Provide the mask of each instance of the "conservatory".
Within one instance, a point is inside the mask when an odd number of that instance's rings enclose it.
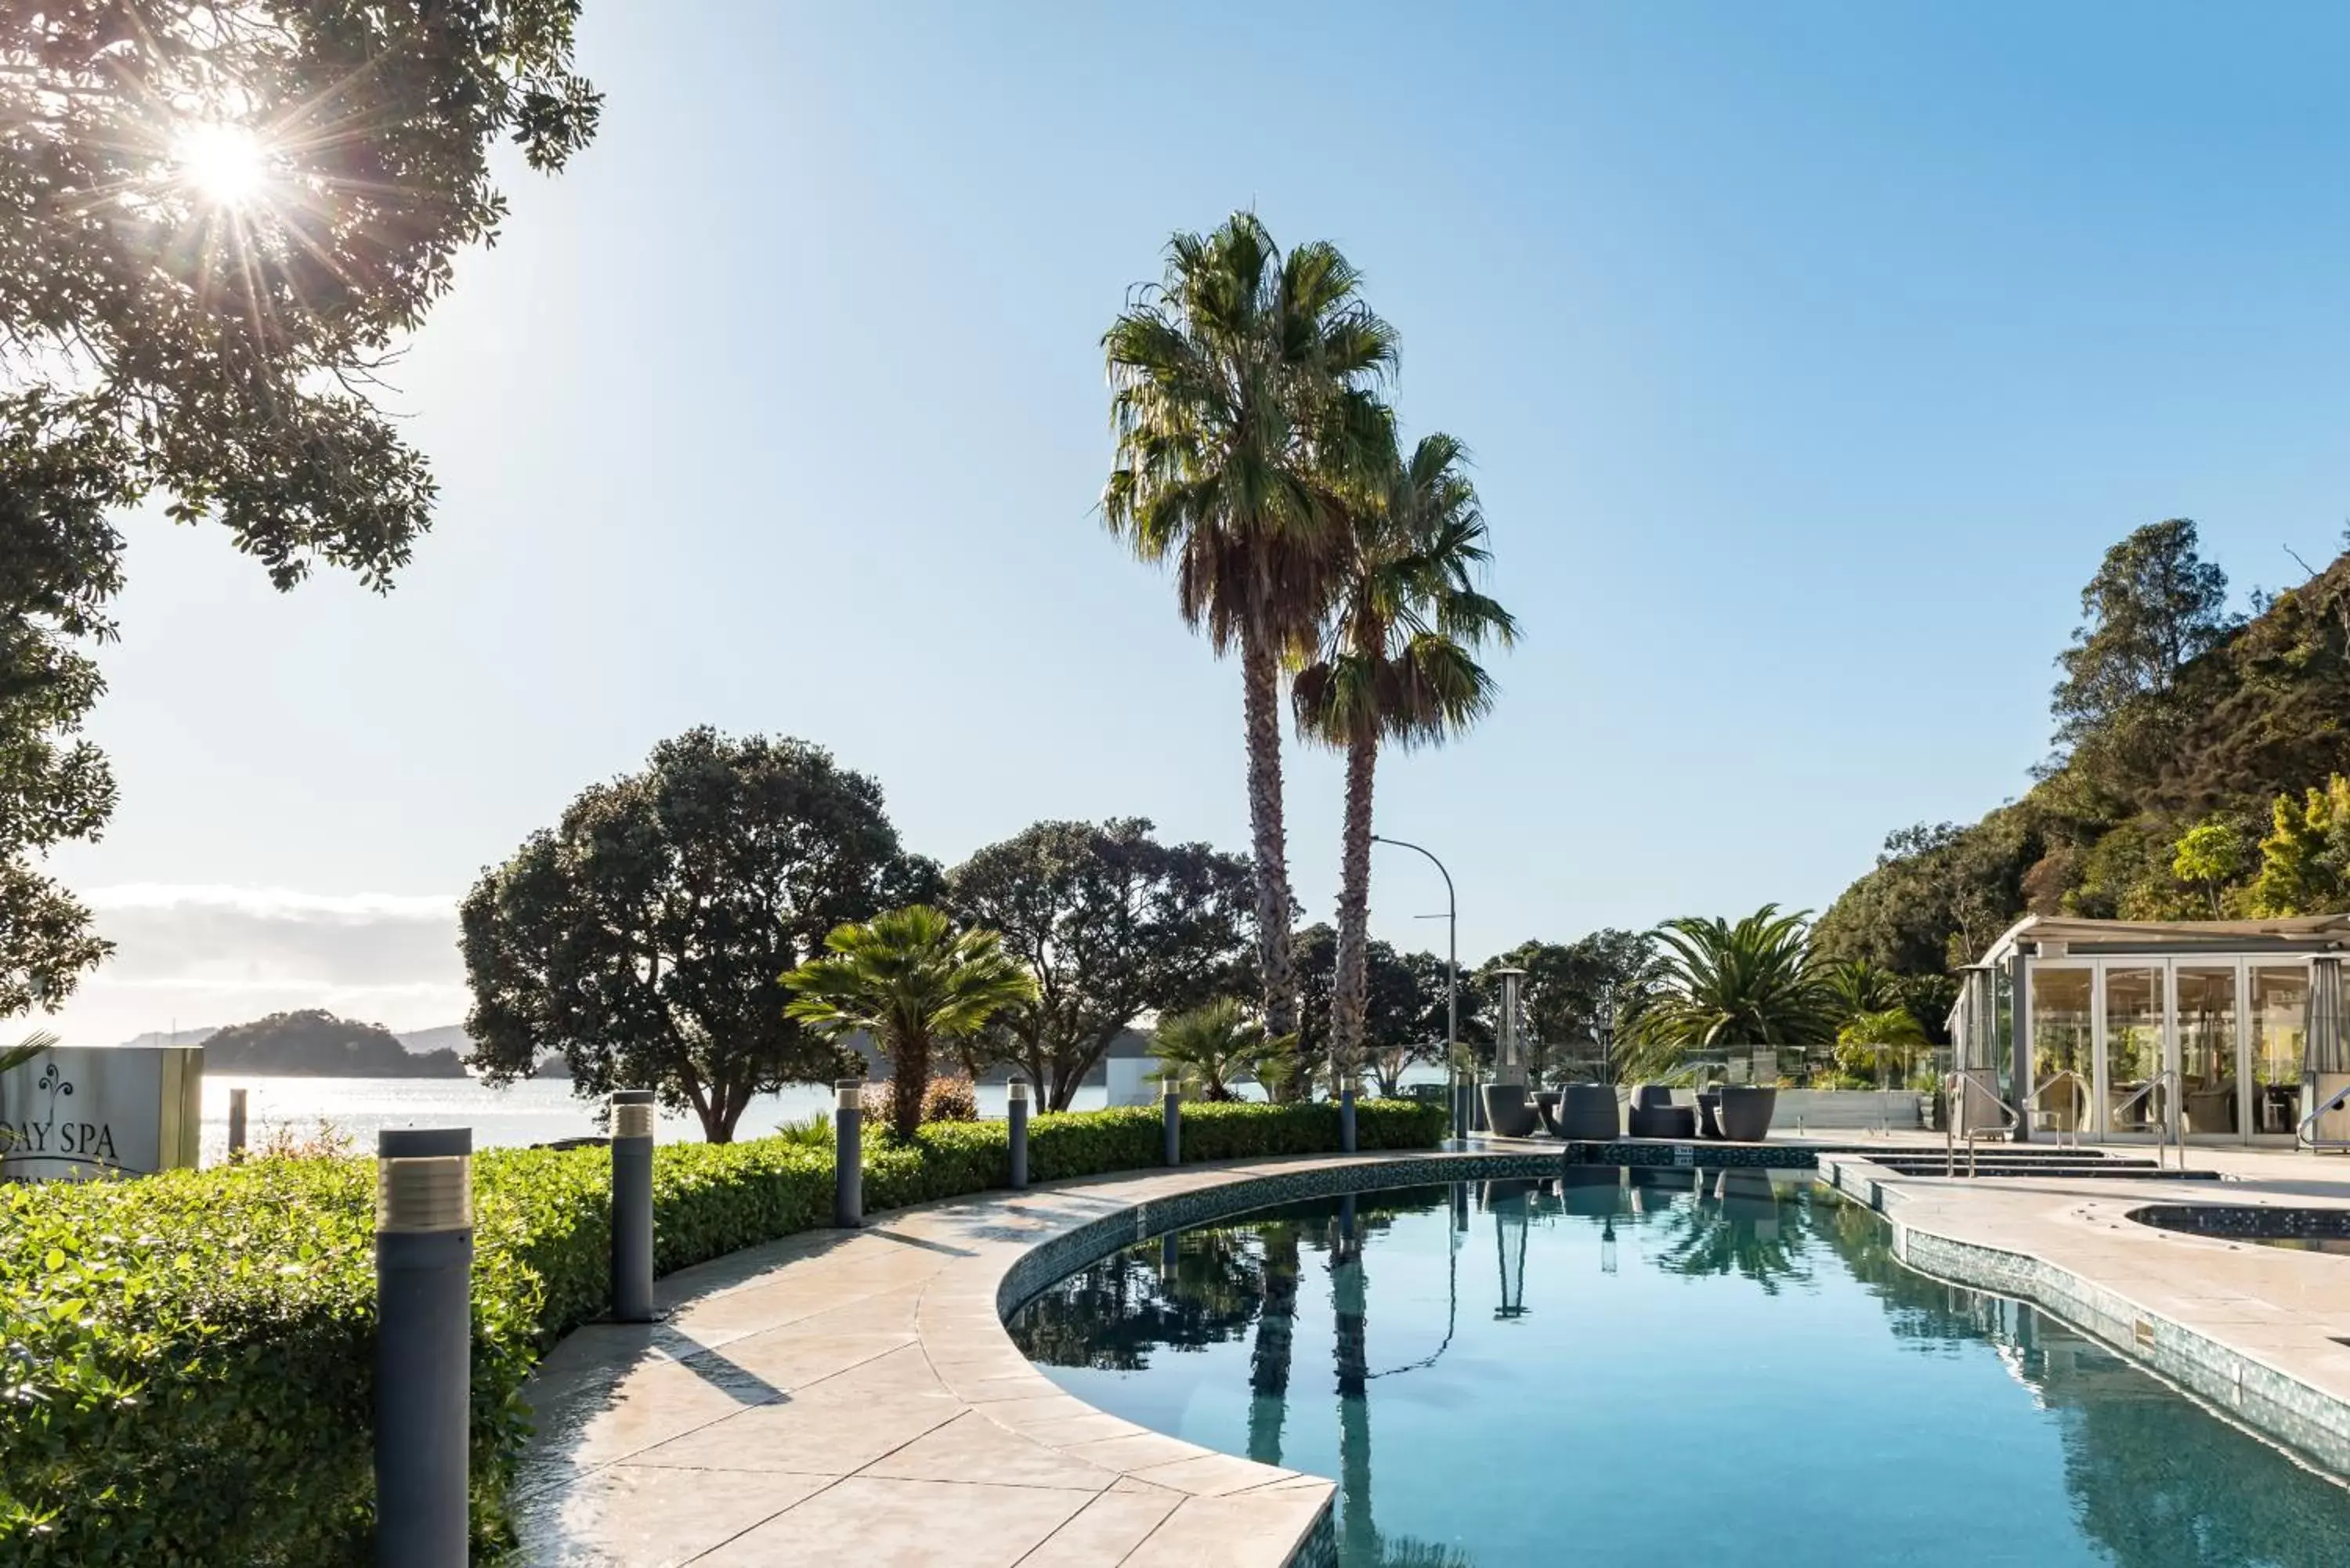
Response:
[[[2029,916],[2002,934],[1978,963],[1960,971],[1960,995],[1950,1021],[1954,1063],[1965,1083],[1952,1113],[1962,1129],[2012,1128],[2016,1138],[2292,1145],[2350,1148],[2350,1048],[2342,1023],[2341,964],[2350,947],[2350,915],[2269,919],[2154,923]]]

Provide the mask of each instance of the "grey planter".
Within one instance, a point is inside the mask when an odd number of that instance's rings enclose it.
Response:
[[[1596,1142],[1614,1141],[1622,1135],[1615,1088],[1607,1085],[1569,1085],[1561,1090],[1556,1114],[1561,1137],[1570,1140]]]
[[[1762,1142],[1767,1137],[1775,1107],[1776,1088],[1730,1085],[1723,1086],[1718,1116],[1724,1139],[1736,1142]]]
[[[1540,1126],[1537,1111],[1529,1099],[1527,1087],[1522,1084],[1492,1083],[1482,1085],[1481,1096],[1487,1129],[1496,1136],[1514,1137],[1531,1137]]]

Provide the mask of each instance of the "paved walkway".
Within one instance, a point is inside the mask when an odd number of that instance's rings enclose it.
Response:
[[[1180,1170],[973,1198],[882,1216],[861,1232],[813,1232],[680,1272],[660,1282],[661,1303],[677,1315],[655,1326],[589,1325],[558,1345],[525,1389],[540,1429],[515,1492],[525,1562],[540,1564],[790,1564],[796,1568],[1280,1568],[1322,1518],[1334,1490],[1330,1482],[1199,1448],[1100,1412],[1063,1392],[1019,1354],[996,1314],[997,1287],[1013,1262],[1042,1241],[1136,1203],[1258,1176],[1347,1162],[1321,1158]]]

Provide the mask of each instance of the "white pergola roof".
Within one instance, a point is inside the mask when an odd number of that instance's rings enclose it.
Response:
[[[2021,942],[2093,947],[2105,951],[2156,951],[2178,946],[2208,952],[2217,946],[2240,944],[2246,952],[2318,947],[2350,948],[2350,913],[2253,919],[2154,922],[2027,916],[2002,934],[1980,961],[1994,964],[2012,955]]]

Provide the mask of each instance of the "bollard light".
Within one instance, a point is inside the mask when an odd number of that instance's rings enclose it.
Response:
[[[1180,1164],[1180,1117],[1181,1114],[1180,1084],[1177,1079],[1170,1077],[1165,1081],[1163,1087],[1164,1163],[1172,1168]]]
[[[860,1077],[837,1080],[836,1141],[836,1189],[835,1225],[840,1228],[858,1228],[862,1222],[861,1165],[861,1133],[864,1080]]]
[[[230,1089],[228,1127],[228,1157],[232,1163],[241,1158],[247,1147],[248,1106],[247,1090],[242,1086]]]
[[[1009,1130],[1010,1170],[1009,1186],[1015,1189],[1025,1189],[1029,1183],[1028,1151],[1029,1085],[1015,1075],[1007,1084],[1007,1116]]]
[[[635,1088],[613,1093],[610,1106],[611,1286],[613,1320],[623,1323],[654,1322],[654,1229],[652,1190],[655,1111],[653,1091]]]
[[[1356,1115],[1357,1085],[1350,1081],[1340,1085],[1338,1092],[1339,1132],[1340,1152],[1349,1155],[1357,1153],[1357,1128]]]
[[[467,1561],[471,1329],[470,1274],[473,1253],[470,1129],[386,1129],[380,1132],[376,1226],[378,1313],[375,1396],[376,1558],[379,1568],[441,1568]]]

